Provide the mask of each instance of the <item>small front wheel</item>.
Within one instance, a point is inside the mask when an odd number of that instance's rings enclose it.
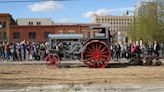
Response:
[[[50,54],[44,59],[48,62],[46,62],[46,66],[51,69],[58,68],[59,66],[60,61],[58,56],[56,55]]]

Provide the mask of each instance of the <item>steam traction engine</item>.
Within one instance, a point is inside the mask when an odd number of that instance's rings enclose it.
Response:
[[[48,63],[47,63],[49,67],[58,67],[58,63],[59,64],[61,59],[78,59],[84,63],[84,64],[90,68],[103,68],[109,63],[110,59],[110,33],[107,27],[95,27],[91,26],[89,32],[89,37],[88,39],[84,39],[83,34],[49,34],[49,44],[50,42],[49,52],[50,54],[46,57],[46,61],[48,61]]]

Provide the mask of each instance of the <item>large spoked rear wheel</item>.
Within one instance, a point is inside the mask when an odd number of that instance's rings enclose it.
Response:
[[[111,58],[110,53],[109,46],[107,46],[107,44],[101,41],[95,40],[92,41],[87,43],[84,48],[82,54],[81,53],[82,60],[84,63],[84,64],[90,68],[104,68],[110,61],[110,56]]]
[[[58,68],[59,66],[60,61],[58,56],[57,55],[49,54],[46,58],[45,60],[47,61],[46,64],[47,67],[51,69]]]

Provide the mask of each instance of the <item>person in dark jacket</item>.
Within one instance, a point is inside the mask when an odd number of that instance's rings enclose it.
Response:
[[[154,55],[155,53],[158,57],[159,55],[160,45],[156,42],[158,41],[154,41],[153,47]]]
[[[153,45],[150,41],[147,48],[148,48],[148,55],[152,55],[153,51]]]
[[[116,54],[117,62],[120,58],[120,56],[121,46],[118,44],[120,43],[116,43],[115,50],[116,50]]]

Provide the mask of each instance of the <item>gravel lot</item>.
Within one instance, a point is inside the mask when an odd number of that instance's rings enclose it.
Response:
[[[110,68],[100,69],[90,69],[86,67],[75,67],[71,68],[63,67],[60,69],[49,69],[43,64],[0,64],[0,92],[53,92],[110,92],[160,92],[164,92],[164,66],[119,66],[121,65],[110,66]]]

